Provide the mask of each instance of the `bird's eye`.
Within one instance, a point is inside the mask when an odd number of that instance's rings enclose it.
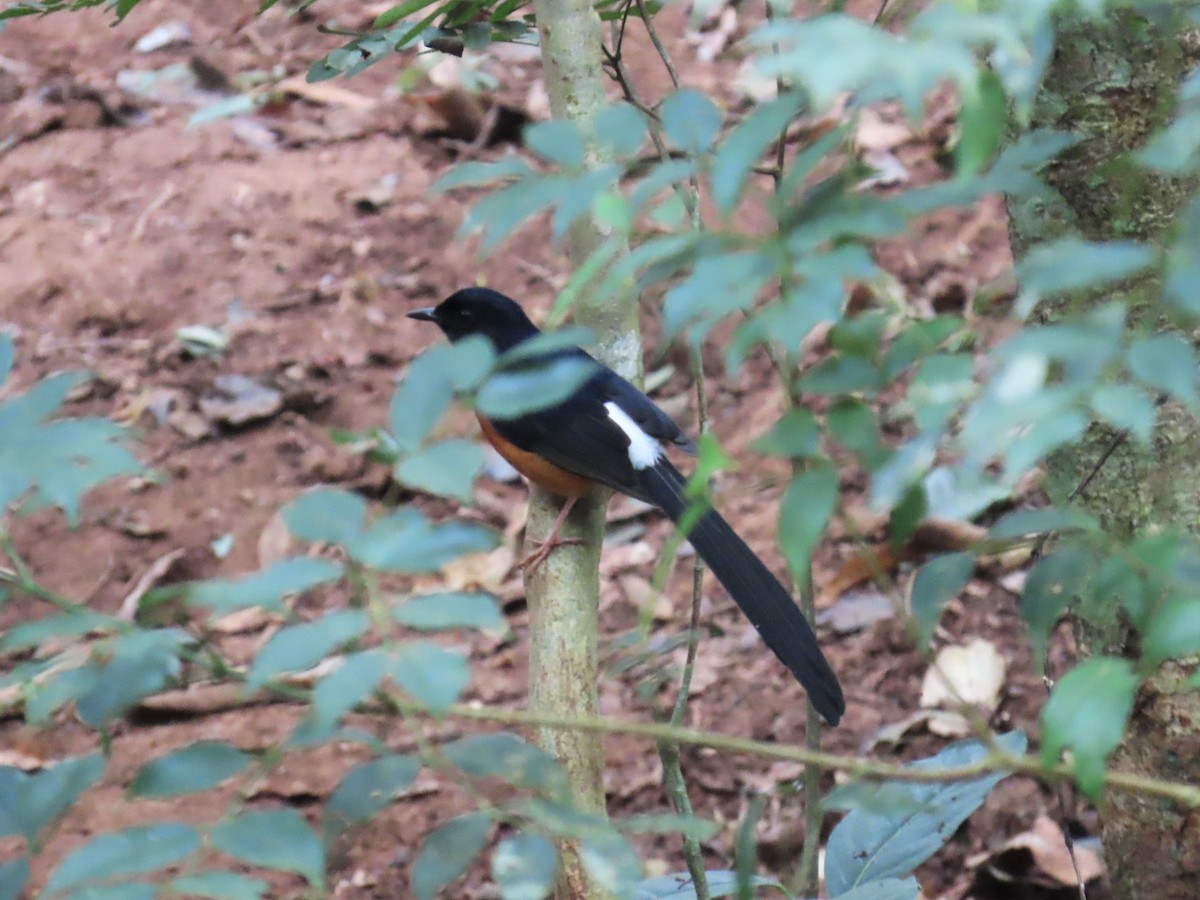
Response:
[[[474,316],[472,311],[467,308],[463,308],[459,310],[459,317],[464,320],[468,321],[472,320]]]

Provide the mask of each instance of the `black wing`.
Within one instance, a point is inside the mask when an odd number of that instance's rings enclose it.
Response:
[[[696,452],[694,445],[669,416],[633,385],[597,362],[599,369],[572,397],[560,404],[510,420],[492,422],[501,436],[523,450],[535,453],[567,470],[647,502],[653,502],[642,487],[630,461],[628,437],[609,416],[605,404],[614,401],[650,436],[663,443],[673,444],[690,453]]]

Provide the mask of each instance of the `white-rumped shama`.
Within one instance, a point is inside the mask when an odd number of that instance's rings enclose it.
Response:
[[[685,479],[666,457],[663,445],[670,444],[694,455],[695,445],[658,406],[637,388],[577,347],[550,353],[591,360],[597,370],[565,401],[506,420],[480,418],[483,433],[496,450],[530,481],[567,500],[540,555],[553,548],[558,530],[574,502],[599,484],[658,506],[678,525],[690,505],[684,494]],[[837,724],[846,706],[839,682],[822,652],[812,629],[788,592],[718,513],[709,509],[694,522],[686,536],[771,649],[808,692],[818,712],[828,723]],[[458,291],[437,306],[409,312],[408,317],[437,324],[451,342],[476,334],[487,338],[500,354],[541,333],[515,301],[491,289],[470,288]]]

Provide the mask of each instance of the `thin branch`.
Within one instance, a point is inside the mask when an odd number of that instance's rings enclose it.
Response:
[[[1055,796],[1058,808],[1058,823],[1072,866],[1075,877],[1079,900],[1087,900],[1086,884],[1079,865],[1074,840],[1070,833],[1067,815],[1067,799],[1068,785],[1063,782],[1055,786]],[[1055,680],[1047,674],[1042,678],[1048,701],[1052,692]]]
[[[689,697],[699,641],[699,624],[704,568],[703,559],[698,554],[694,557],[689,630],[685,662],[679,688],[669,721],[674,726],[681,726]],[[664,769],[664,783],[678,814],[688,816],[694,815],[684,778],[678,744],[667,741],[658,741],[657,746]],[[684,834],[683,841],[685,859],[698,900],[709,900],[710,895],[701,846],[695,837]],[[696,388],[700,434],[707,429],[707,398],[701,353],[697,349],[692,356],[693,372]]]
[[[658,55],[665,67],[673,86],[677,90],[681,83],[678,73],[665,46],[659,37],[653,23],[653,19],[647,13],[643,0],[634,0],[637,6],[648,35]]]
[[[1074,771],[1065,763],[1046,766],[1038,756],[1014,755],[1000,750],[990,752],[977,762],[968,765],[942,768],[913,768],[837,754],[725,735],[661,723],[645,723],[601,718],[589,719],[535,714],[513,710],[491,710],[455,704],[447,711],[448,715],[479,721],[641,737],[801,763],[843,773],[849,777],[877,781],[897,781],[913,783],[941,783],[965,781],[1000,772],[1028,775],[1058,781],[1071,779]],[[1105,777],[1105,786],[1111,789],[1170,800],[1189,808],[1200,808],[1200,786],[1163,780],[1126,771],[1109,771]],[[406,713],[434,715],[418,706],[404,704]]]
[[[919,768],[739,737],[664,723],[655,723],[596,717],[591,718],[517,710],[491,709],[458,703],[439,710],[385,692],[386,703],[360,703],[355,710],[365,714],[389,712],[440,720],[451,718],[497,724],[611,735],[619,734],[799,763],[846,774],[849,778],[912,783],[942,783],[964,781],[999,772],[1030,775],[1054,783],[1073,779],[1073,769],[1066,762],[1047,766],[1039,756],[1011,754],[999,748],[990,750],[982,759],[968,765],[940,768]],[[1103,784],[1110,789],[1164,799],[1189,808],[1200,808],[1200,786],[1154,778],[1129,771],[1107,771]],[[261,689],[296,701],[309,702],[312,689],[272,679]],[[248,675],[230,666],[226,670],[229,679],[243,683]],[[193,656],[189,660],[210,669],[212,662]]]
[[[49,603],[63,611],[75,614],[86,614],[90,611],[85,606],[44,587],[37,581],[28,565],[17,549],[10,535],[5,532],[0,532],[0,549],[9,560],[12,566],[12,571],[0,569],[0,583],[10,584],[22,592],[45,602]]]

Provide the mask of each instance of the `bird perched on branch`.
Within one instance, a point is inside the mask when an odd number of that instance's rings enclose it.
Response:
[[[710,508],[696,517],[686,516],[691,505],[684,492],[686,479],[665,456],[666,444],[694,454],[696,446],[656,404],[632,384],[576,347],[547,352],[590,361],[595,369],[567,399],[507,420],[479,418],[484,435],[500,454],[530,481],[566,500],[547,539],[528,561],[537,565],[561,542],[556,535],[576,501],[600,484],[659,507],[678,525],[687,518],[687,538],[772,650],[808,692],[818,712],[828,723],[837,724],[846,706],[839,682],[822,652],[813,630],[788,592],[719,514]],[[451,342],[476,335],[486,338],[500,354],[541,334],[515,301],[491,289],[470,288],[458,291],[437,306],[409,312],[409,318],[436,323]]]

